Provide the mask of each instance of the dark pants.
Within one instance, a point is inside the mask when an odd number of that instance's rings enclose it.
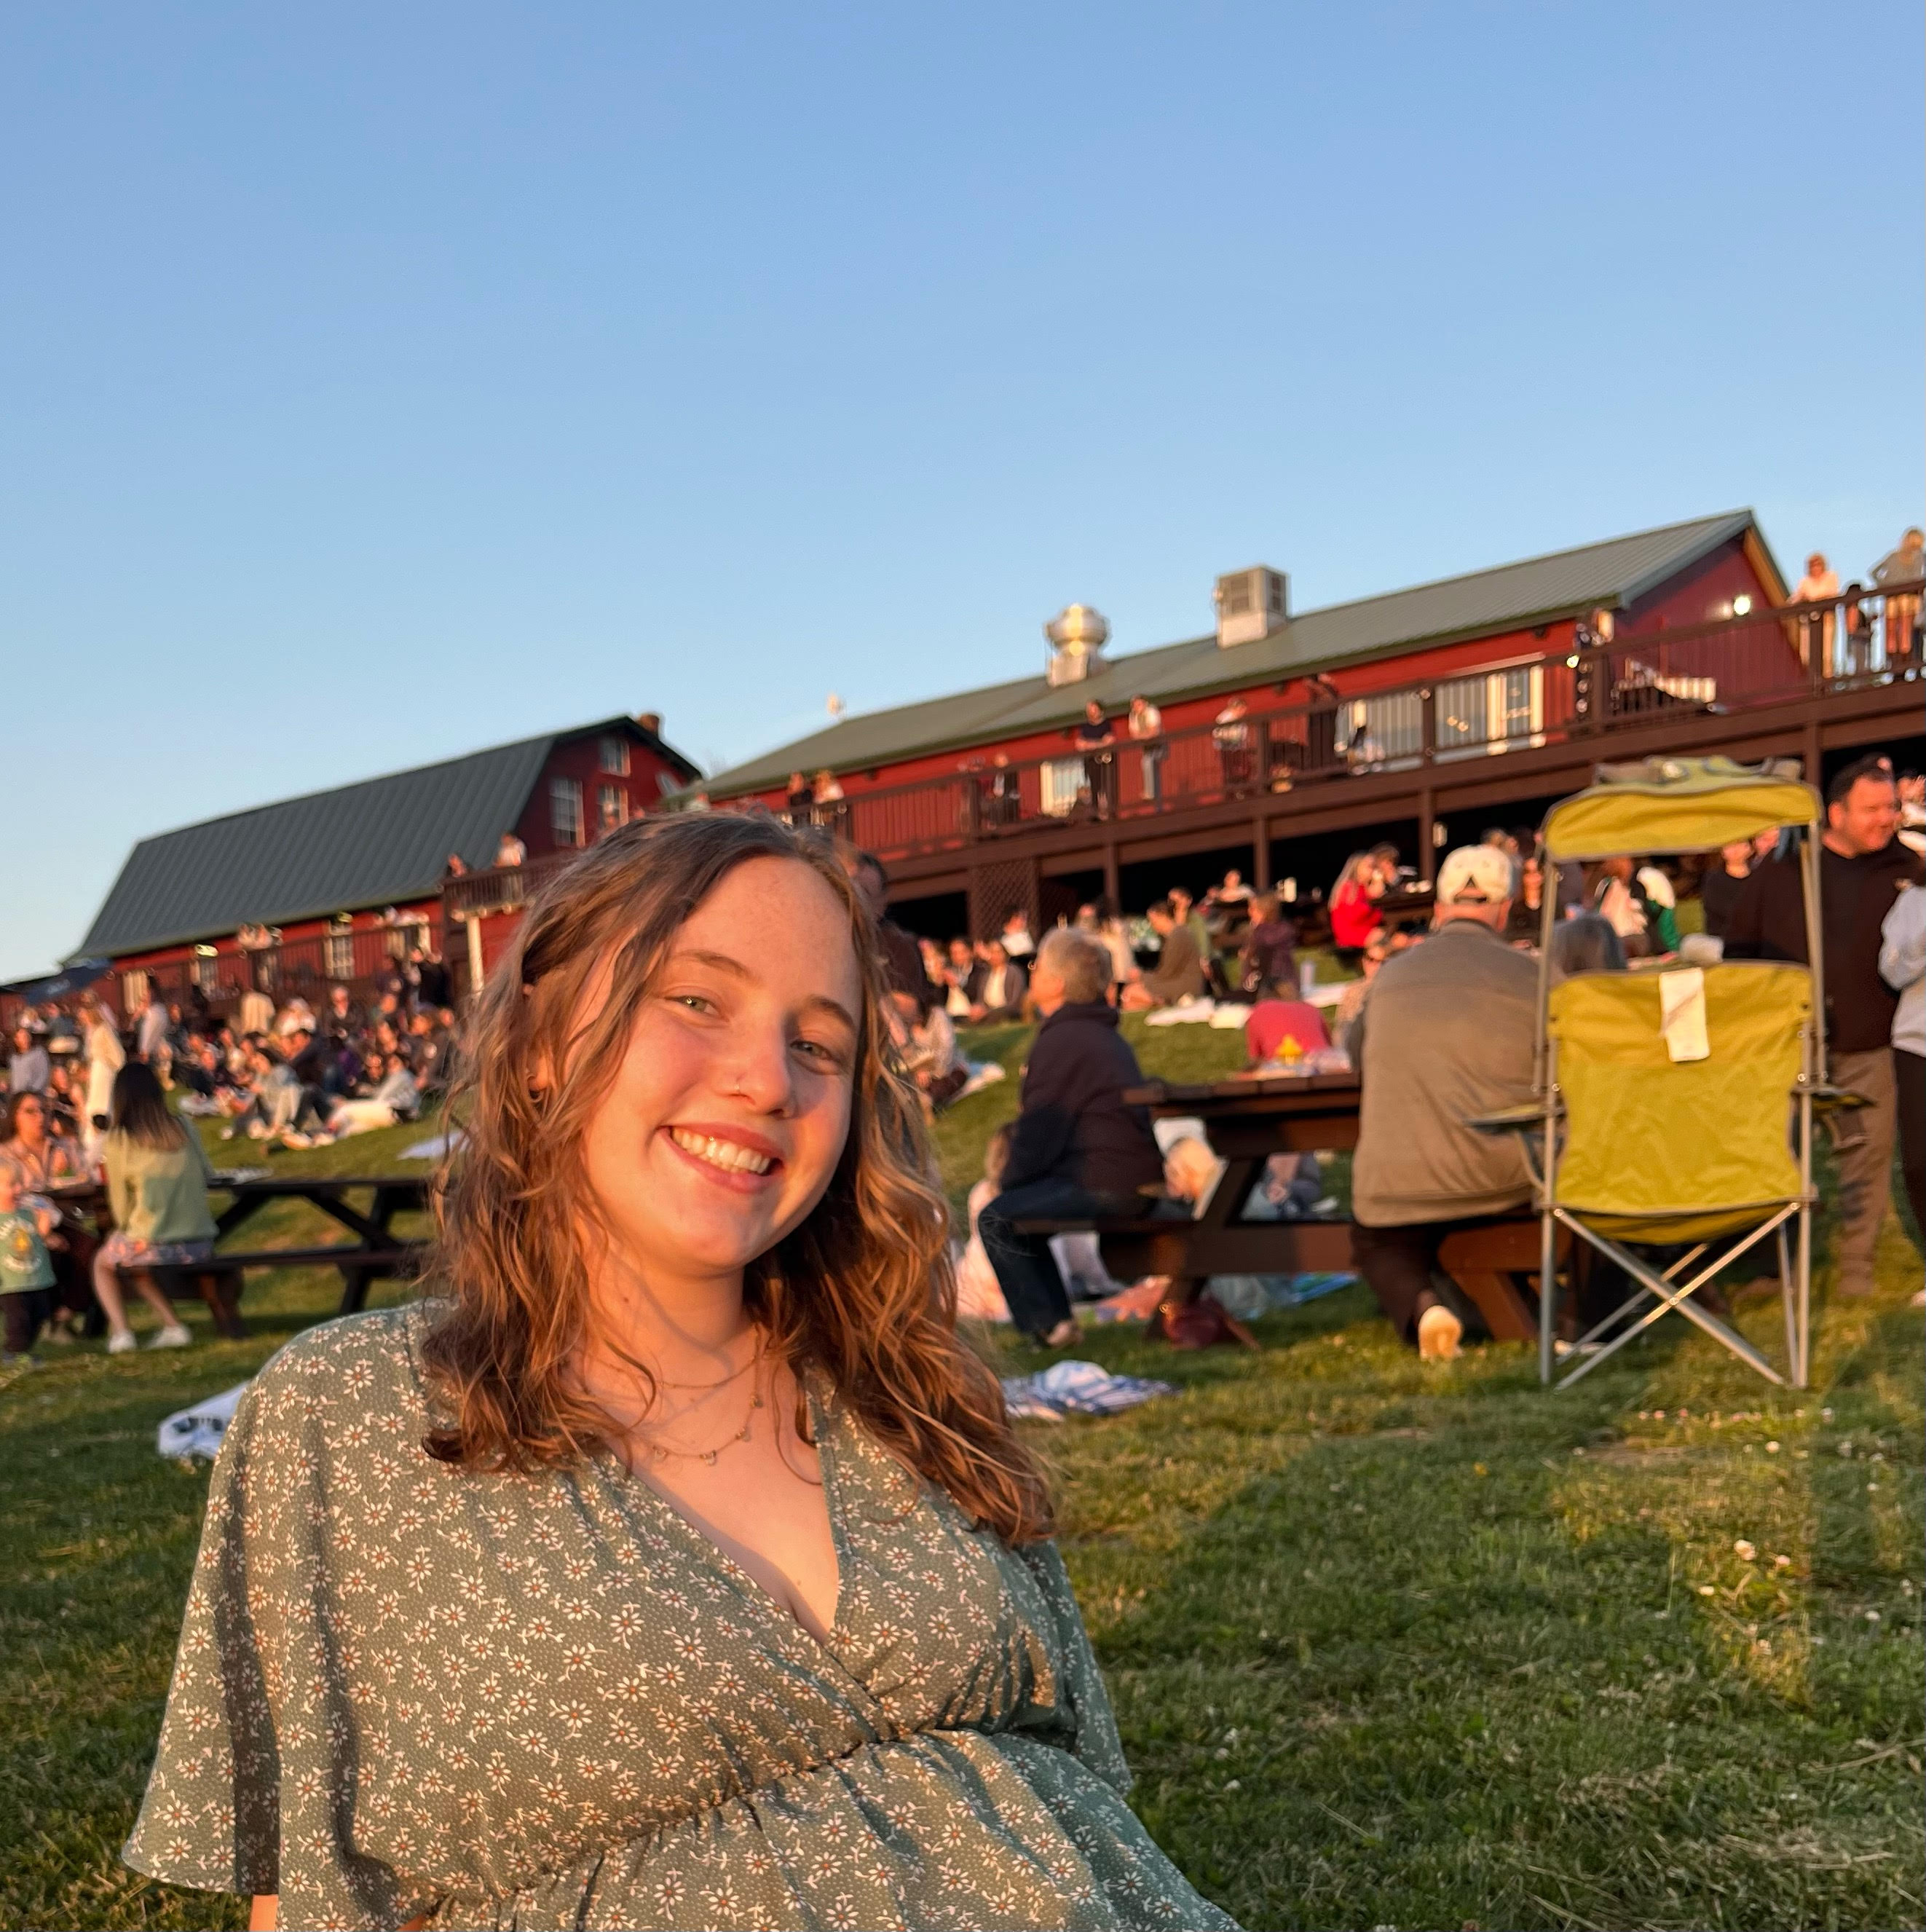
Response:
[[[4,1312],[4,1350],[10,1356],[29,1352],[41,1326],[52,1318],[55,1299],[54,1291],[50,1286],[0,1294],[0,1312]]]
[[[1018,1331],[1040,1341],[1071,1314],[1067,1293],[1046,1235],[1020,1232],[1012,1223],[1026,1218],[1064,1220],[1106,1220],[1137,1215],[1144,1206],[1139,1200],[1099,1196],[1068,1180],[1046,1178],[1005,1191],[986,1205],[978,1216],[978,1231]]]
[[[1443,1304],[1456,1314],[1468,1333],[1482,1333],[1484,1324],[1474,1306],[1438,1268],[1438,1251],[1444,1238],[1459,1228],[1484,1226],[1482,1219],[1374,1227],[1353,1222],[1352,1258],[1400,1339],[1414,1345],[1418,1319],[1431,1306]]]
[[[1915,1240],[1926,1244],[1926,1057],[1896,1047],[1893,1052],[1902,1170],[1905,1189],[1914,1220]]]

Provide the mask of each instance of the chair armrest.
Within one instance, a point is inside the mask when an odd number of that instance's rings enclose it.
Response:
[[[1873,1105],[1870,1097],[1856,1092],[1826,1084],[1816,1084],[1809,1090],[1816,1113],[1851,1111]],[[1795,1087],[1792,1097],[1797,1099],[1799,1090]]]
[[[1534,1100],[1482,1115],[1464,1117],[1462,1124],[1475,1130],[1490,1133],[1528,1132],[1542,1128],[1544,1116],[1544,1102]],[[1555,1102],[1555,1118],[1562,1118],[1562,1102]]]

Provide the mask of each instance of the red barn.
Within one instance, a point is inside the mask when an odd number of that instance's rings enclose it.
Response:
[[[654,808],[699,776],[697,767],[662,740],[658,717],[621,716],[144,838],[131,851],[76,956],[112,961],[123,1012],[134,1011],[157,984],[166,996],[224,1010],[250,986],[282,1000],[298,993],[314,999],[334,980],[362,986],[415,945],[440,953],[447,942],[444,890],[451,856],[473,874],[490,878],[503,837],[513,835],[526,849],[518,890],[484,892],[490,910],[519,897],[534,878],[610,828]],[[468,977],[475,947],[460,937],[447,948],[458,980]]]
[[[842,721],[712,778],[704,789],[715,806],[784,807],[789,774],[833,772],[844,796],[813,814],[888,863],[897,916],[926,930],[989,932],[1013,904],[1046,921],[1098,892],[1136,905],[1177,879],[1235,865],[1261,884],[1300,878],[1306,890],[1327,884],[1350,844],[1385,838],[1427,879],[1436,849],[1489,823],[1533,824],[1544,803],[1585,783],[1596,760],[1678,751],[1804,755],[1816,773],[1827,749],[1882,740],[1900,730],[1916,687],[1883,672],[1845,674],[1813,640],[1820,620],[1781,614],[1786,581],[1748,510],[1667,526],[1336,606],[1294,614],[1282,573],[1261,566],[1218,579],[1215,631],[1166,646],[1106,659],[1102,620],[1075,606],[1046,628],[1056,649],[1037,675]],[[1088,764],[1073,735],[1092,699],[1119,731],[1136,696],[1161,712],[1161,737],[1150,747],[1120,742],[1106,765]]]

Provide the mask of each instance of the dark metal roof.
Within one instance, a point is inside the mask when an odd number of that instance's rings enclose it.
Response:
[[[626,716],[474,752],[460,758],[266,806],[145,838],[135,846],[75,956],[118,955],[230,934],[246,922],[274,926],[435,893],[451,853],[477,869],[491,862],[500,836],[517,824],[554,746],[562,740],[620,728],[658,748],[658,740]],[[686,776],[694,771],[679,754],[658,747]]]
[[[1052,688],[1041,675],[851,718],[716,775],[704,788],[722,797],[781,784],[791,770],[859,771],[902,758],[1047,730],[1075,722],[1093,697],[1114,712],[1138,692],[1162,703],[1306,674],[1437,644],[1628,604],[1724,544],[1756,530],[1749,509],[1660,528],[1295,616],[1265,639],[1225,650],[1211,634],[1112,659],[1082,682]]]

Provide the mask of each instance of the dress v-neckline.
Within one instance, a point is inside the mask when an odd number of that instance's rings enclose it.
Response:
[[[610,1450],[605,1456],[624,1484],[638,1490],[690,1540],[703,1556],[785,1631],[796,1633],[850,1676],[842,1653],[849,1637],[841,1625],[854,1556],[844,1526],[839,1469],[830,1438],[828,1405],[819,1399],[813,1370],[806,1370],[799,1378],[808,1408],[812,1444],[818,1453],[824,1499],[837,1574],[836,1600],[822,1635],[808,1627],[760,1578],[729,1552],[710,1532],[668,1493]]]

